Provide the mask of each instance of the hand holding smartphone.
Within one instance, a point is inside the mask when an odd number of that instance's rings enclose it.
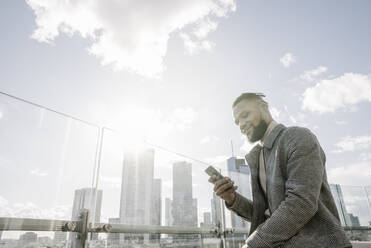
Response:
[[[228,177],[224,177],[221,173],[212,166],[209,166],[205,171],[210,177],[209,182],[213,183],[215,185],[214,188],[214,192],[220,197],[228,203],[226,204],[232,205],[235,199],[235,191],[237,188],[237,186],[234,186],[234,182],[229,178]]]
[[[205,171],[210,177],[215,176],[215,181],[219,180],[225,177],[221,175],[213,166],[209,166]]]

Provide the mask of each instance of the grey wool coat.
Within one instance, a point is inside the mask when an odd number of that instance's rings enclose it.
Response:
[[[337,248],[352,247],[340,223],[339,216],[327,179],[325,167],[325,155],[315,135],[306,128],[298,127],[291,127],[287,128],[279,123],[265,139],[264,146],[256,145],[246,156],[246,160],[251,172],[252,201],[237,193],[236,198],[232,206],[226,207],[251,223],[250,235],[246,242],[248,248],[266,248],[270,247],[295,248]],[[258,177],[259,154],[262,148],[264,153],[267,183],[267,198],[263,192]],[[268,208],[272,216],[266,218],[264,212]]]

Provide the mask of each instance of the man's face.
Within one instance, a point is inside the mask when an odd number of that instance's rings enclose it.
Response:
[[[263,137],[268,125],[266,121],[262,117],[261,108],[258,103],[254,101],[242,100],[233,108],[233,114],[236,125],[238,125],[242,133],[246,135],[250,144],[259,140]]]

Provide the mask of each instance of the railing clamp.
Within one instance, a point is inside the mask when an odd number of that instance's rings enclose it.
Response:
[[[62,231],[65,232],[75,232],[77,228],[77,222],[75,221],[69,221],[65,223],[62,227]]]

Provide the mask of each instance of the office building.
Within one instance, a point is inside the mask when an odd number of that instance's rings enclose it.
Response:
[[[118,233],[108,233],[107,236],[107,246],[111,248],[118,248],[120,243],[120,234]],[[120,218],[109,218],[108,220],[109,224],[120,224]]]
[[[88,223],[100,223],[100,219],[102,202],[102,190],[98,190],[94,188],[85,188],[81,189],[75,190],[72,213],[72,220],[79,220],[79,215],[83,209],[89,209],[89,214]],[[75,247],[77,240],[77,233],[69,233],[69,239],[70,247]],[[98,234],[94,233],[92,237],[93,240],[97,239]]]
[[[222,201],[213,191],[213,199],[211,199],[211,210],[212,220],[212,224],[217,227],[221,227],[222,219],[222,215],[221,215],[223,212],[223,218],[224,216],[224,211],[222,211]]]
[[[22,246],[34,244],[38,243],[37,242],[37,234],[33,232],[27,232],[21,235],[20,236],[19,240],[21,245]]]
[[[154,149],[148,149],[138,152],[125,153],[124,156],[122,178],[120,209],[120,222],[124,224],[141,225],[151,225],[153,221],[151,216],[154,190],[153,191],[154,171]],[[120,234],[120,241],[122,245],[133,243],[139,244],[148,243],[149,239],[149,234],[143,234],[133,235],[129,234]]]
[[[60,245],[66,243],[67,239],[67,232],[54,232],[54,236],[53,240],[55,245]]]
[[[167,226],[171,226],[173,225],[172,208],[172,200],[169,198],[165,198],[165,225]]]
[[[197,200],[193,199],[192,190],[192,164],[185,162],[177,162],[173,164],[173,200],[172,204],[173,224],[175,226],[190,226],[197,227]]]
[[[152,194],[152,199],[151,220],[151,225],[160,226],[161,226],[162,210],[161,188],[162,184],[161,183],[161,179],[154,179],[153,181]],[[159,243],[161,234],[151,234],[150,237],[151,242],[155,242]]]
[[[243,158],[237,158],[233,156],[227,160],[227,165],[228,175],[234,182],[236,186],[238,186],[237,192],[238,192],[245,197],[252,200],[251,186],[250,179],[250,171]],[[232,227],[237,228],[249,228],[249,223],[238,216],[235,213],[231,212],[231,223]]]
[[[212,223],[211,212],[204,212],[203,215],[203,222],[201,222],[200,226],[204,228],[210,228],[212,227]]]
[[[359,227],[360,225],[359,219],[358,216],[356,216],[351,213],[349,213],[349,217],[351,222],[351,226],[355,227]]]

